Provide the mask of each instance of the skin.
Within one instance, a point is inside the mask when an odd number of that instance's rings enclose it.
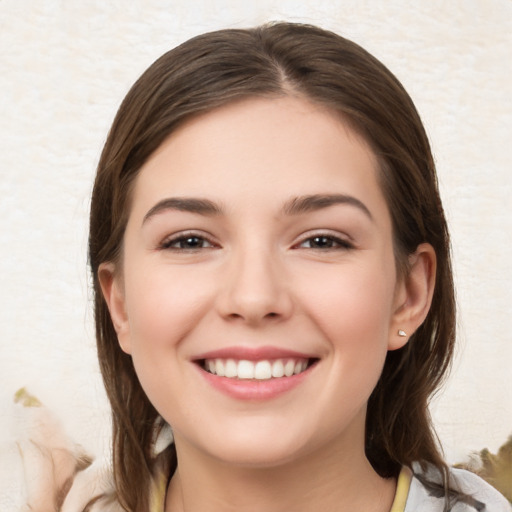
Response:
[[[395,490],[395,480],[383,480],[373,471],[364,454],[364,429],[367,401],[378,380],[388,350],[400,349],[409,338],[398,336],[399,328],[411,335],[424,319],[430,304],[435,273],[435,255],[430,245],[422,244],[410,258],[410,274],[397,277],[389,210],[377,180],[377,161],[366,143],[338,118],[322,108],[298,97],[244,100],[192,119],[169,137],[142,168],[135,182],[132,205],[124,240],[122,269],[108,262],[100,268],[100,278],[122,349],[131,355],[141,384],[155,407],[173,428],[179,461],[167,495],[166,511],[231,511],[390,510]],[[318,360],[299,384],[283,394],[263,400],[233,398],[211,386],[194,360],[199,354],[228,347],[255,348],[263,345],[307,353]],[[315,194],[348,196],[351,200],[290,214],[292,199]],[[206,214],[161,206],[167,198],[199,198],[213,202],[220,212]]]

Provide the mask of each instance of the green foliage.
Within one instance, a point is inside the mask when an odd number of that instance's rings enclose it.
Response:
[[[26,407],[41,407],[41,403],[36,397],[32,395],[24,388],[20,388],[14,395],[14,402],[22,405]]]
[[[512,503],[512,435],[508,440],[500,447],[497,454],[493,454],[486,448],[473,456],[469,462],[455,465],[457,467],[469,470],[477,474],[498,490]]]

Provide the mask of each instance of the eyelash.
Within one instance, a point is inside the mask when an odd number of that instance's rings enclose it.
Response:
[[[320,243],[326,243],[331,245],[320,247],[304,247],[305,249],[326,251],[345,250],[353,249],[354,245],[350,242],[345,239],[329,234],[318,233],[318,234],[311,235],[304,239],[294,246],[294,248],[299,248],[308,241],[311,245],[312,240],[324,240]]]
[[[159,249],[177,251],[192,252],[219,247],[213,241],[201,234],[192,232],[188,233],[182,233],[165,240],[160,244]],[[353,244],[345,239],[329,234],[318,233],[313,235],[308,236],[292,247],[294,249],[298,249],[302,248],[310,250],[328,251],[345,250],[354,249]],[[189,242],[193,240],[202,245],[199,247],[195,246],[189,247],[175,247],[175,245]],[[312,243],[321,245],[316,247],[311,246]],[[304,243],[309,243],[309,247],[303,247]],[[204,246],[205,243],[209,245]]]
[[[160,244],[159,249],[189,252],[194,252],[199,251],[205,249],[211,249],[219,246],[213,242],[203,235],[192,232],[189,233],[180,233],[179,235],[171,237],[166,239]],[[193,247],[172,247],[175,245],[181,243],[185,243],[193,239],[198,241],[203,244],[206,242],[209,246]]]

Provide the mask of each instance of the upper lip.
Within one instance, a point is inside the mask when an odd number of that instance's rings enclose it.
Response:
[[[230,359],[256,361],[261,360],[288,359],[309,359],[318,358],[316,354],[306,353],[272,346],[254,347],[249,347],[237,346],[235,347],[227,347],[206,352],[193,357],[193,360],[220,359]]]

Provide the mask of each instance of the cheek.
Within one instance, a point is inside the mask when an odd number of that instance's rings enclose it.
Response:
[[[353,272],[334,273],[324,280],[324,285],[310,290],[308,301],[308,314],[329,345],[331,356],[328,360],[331,366],[324,387],[326,400],[325,407],[330,410],[335,426],[343,423],[347,408],[352,408],[354,413],[366,403],[380,377],[387,353],[389,326],[391,316],[394,286],[392,280],[384,279],[382,272]],[[334,396],[338,404],[345,404],[334,408],[327,400]]]
[[[312,319],[327,341],[333,356],[333,364],[337,366],[334,377],[344,375],[344,382],[352,382],[351,387],[362,389],[366,393],[377,382],[387,353],[390,323],[392,316],[394,289],[394,277],[393,269],[384,269],[381,264],[364,268],[341,268],[334,271],[326,269],[326,276],[318,275],[317,285],[311,287],[311,282],[303,281],[301,294],[307,316]],[[341,383],[333,381],[333,386]]]
[[[129,326],[129,340],[134,367],[141,385],[150,401],[169,423],[174,423],[176,412],[187,410],[187,404],[183,402],[184,397],[189,397],[180,386],[187,378],[187,368],[183,365],[184,349],[187,343],[182,343],[197,326],[201,319],[211,307],[211,295],[203,284],[186,272],[172,272],[167,268],[158,268],[142,273],[131,273],[132,279],[127,283],[127,311]]]
[[[329,330],[340,330],[347,333],[377,331],[382,333],[384,326],[388,327],[391,316],[394,291],[394,282],[393,273],[379,265],[375,269],[342,268],[333,270],[327,268],[323,276],[319,271],[315,276],[315,280],[303,279],[300,292],[312,315]]]
[[[139,275],[127,284],[127,312],[133,353],[139,348],[145,351],[159,348],[172,347],[178,344],[183,338],[197,323],[209,307],[211,294],[199,276],[194,276],[187,272],[172,272],[164,266],[151,269]]]

